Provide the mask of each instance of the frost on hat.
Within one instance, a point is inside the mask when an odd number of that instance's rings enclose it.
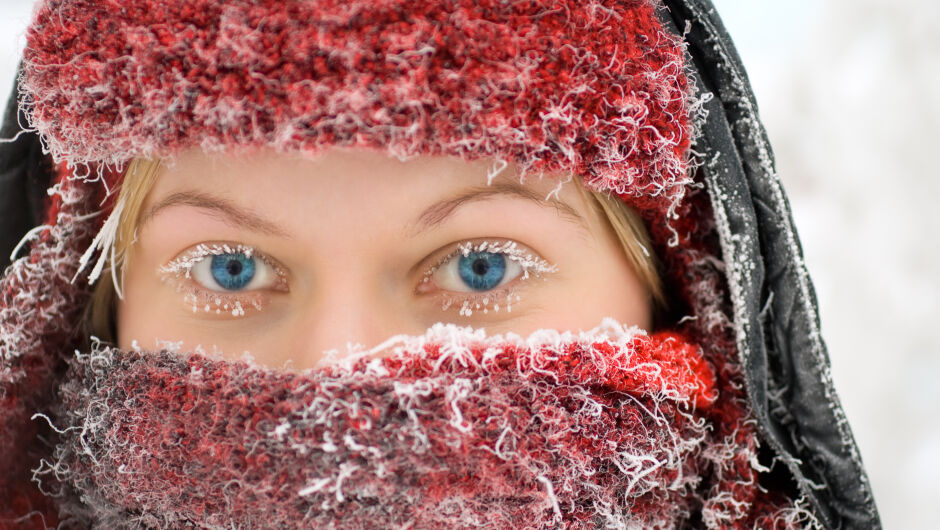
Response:
[[[190,145],[212,150],[264,145],[283,151],[313,152],[325,145],[355,145],[379,148],[401,157],[423,154],[449,154],[473,158],[489,156],[517,161],[524,176],[529,171],[564,171],[582,175],[597,186],[633,196],[646,195],[678,200],[687,181],[686,153],[690,144],[690,97],[680,38],[663,30],[650,0],[603,1],[407,0],[361,1],[329,0],[171,0],[115,3],[90,0],[51,0],[41,3],[27,37],[22,102],[56,162],[120,164],[134,157],[163,157]]]

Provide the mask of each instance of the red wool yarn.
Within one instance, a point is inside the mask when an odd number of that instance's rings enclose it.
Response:
[[[135,157],[169,156],[190,145],[215,150],[264,145],[284,151],[312,152],[329,145],[373,147],[401,156],[432,154],[515,159],[524,175],[531,171],[575,173],[597,187],[632,196],[656,196],[674,204],[688,181],[686,155],[691,139],[689,87],[680,40],[662,29],[654,6],[646,0],[546,3],[534,1],[464,0],[353,2],[325,0],[262,0],[133,2],[123,6],[89,0],[43,2],[27,37],[23,85],[32,123],[44,138],[57,162],[121,164]]]
[[[119,524],[129,511],[148,526],[166,527],[183,520],[201,527],[266,525],[359,528],[504,528],[521,523],[530,528],[619,526],[674,528],[700,500],[695,490],[724,441],[709,434],[708,411],[717,398],[713,375],[700,350],[672,332],[652,335],[612,326],[579,336],[545,332],[525,342],[471,333],[451,325],[437,325],[423,338],[403,339],[392,356],[302,374],[253,368],[241,363],[178,353],[122,352],[104,347],[79,358],[69,384],[63,387],[62,417],[67,432],[57,454],[58,468],[42,468],[38,474],[68,480],[96,522]]]

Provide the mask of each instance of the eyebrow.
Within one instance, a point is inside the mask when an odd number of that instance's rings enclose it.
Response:
[[[156,203],[143,214],[137,225],[141,227],[160,211],[171,206],[184,205],[205,209],[215,213],[225,222],[237,227],[269,235],[290,238],[290,234],[285,230],[277,225],[263,218],[253,211],[236,205],[227,199],[196,191],[184,191],[171,194]]]
[[[587,224],[583,217],[570,205],[562,200],[552,197],[545,197],[534,191],[514,183],[495,183],[489,186],[471,188],[449,199],[440,201],[430,206],[419,215],[415,224],[414,234],[431,229],[441,224],[459,208],[464,205],[474,202],[486,200],[499,196],[507,196],[519,198],[531,201],[543,206],[551,206],[561,215],[578,224],[587,231]]]
[[[513,183],[496,183],[485,187],[470,188],[451,198],[434,203],[423,211],[417,218],[413,235],[429,230],[442,224],[460,207],[474,202],[487,200],[499,196],[508,196],[528,200],[543,206],[547,205],[553,207],[561,215],[575,222],[587,230],[587,225],[583,217],[569,204],[559,199],[551,197],[544,197],[533,191]],[[140,228],[161,210],[178,205],[190,206],[209,210],[220,216],[222,220],[234,226],[260,233],[287,238],[291,237],[287,231],[250,210],[236,205],[227,199],[196,191],[182,191],[171,194],[157,202],[142,215],[138,223]]]

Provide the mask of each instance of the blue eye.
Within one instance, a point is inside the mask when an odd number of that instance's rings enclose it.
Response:
[[[237,254],[233,253],[212,256],[210,268],[212,278],[220,286],[224,289],[232,291],[240,290],[250,283],[254,276],[256,267],[254,257],[247,257],[243,254]]]
[[[506,275],[507,267],[505,256],[501,253],[483,252],[471,252],[464,256],[460,256],[457,265],[459,277],[467,286],[476,291],[486,291],[498,286]]]
[[[525,272],[522,263],[536,259],[531,254],[522,255],[524,251],[517,249],[515,245],[504,244],[497,248],[489,248],[461,249],[448,257],[437,266],[431,269],[429,279],[433,279],[433,284],[446,291],[455,292],[486,292],[511,282]],[[532,267],[538,266],[538,262],[533,262]],[[498,247],[495,243],[490,247]]]
[[[191,267],[191,273],[194,280],[207,289],[220,292],[245,291],[268,288],[276,284],[277,274],[271,265],[259,256],[251,255],[238,251],[229,251],[216,254],[207,254],[195,261]]]

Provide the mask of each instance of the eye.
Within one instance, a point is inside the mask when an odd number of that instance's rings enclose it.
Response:
[[[426,272],[419,292],[427,292],[434,287],[445,291],[461,293],[485,293],[510,283],[517,278],[527,279],[532,274],[538,276],[556,271],[556,267],[515,242],[507,239],[507,241],[466,241],[458,245],[456,249],[440,260]]]
[[[207,289],[214,291],[237,291],[255,289],[267,287],[273,278],[273,273],[270,266],[256,257],[233,252],[224,254],[204,256],[192,264],[192,275],[194,280]]]
[[[463,253],[459,253],[451,257],[430,276],[440,288],[458,292],[484,292],[509,283],[523,273],[523,268],[517,261],[507,258],[507,254],[502,252],[480,251],[474,251]]]
[[[539,256],[533,251],[511,240],[494,241],[490,240],[463,241],[452,251],[439,260],[427,271],[415,291],[418,295],[433,294],[440,303],[442,312],[452,308],[458,311],[460,316],[469,317],[476,312],[486,314],[490,312],[511,312],[513,304],[520,302],[519,283],[533,276],[545,279],[545,275],[557,272],[557,267]]]
[[[192,264],[191,273],[194,280],[202,286],[209,290],[227,292],[252,290],[270,287],[275,283],[276,274],[272,267],[263,260],[256,256],[238,252],[232,252],[213,255],[207,255]]]
[[[164,279],[177,278],[175,279],[191,278],[198,286],[214,292],[225,293],[239,293],[270,288],[281,291],[287,291],[285,275],[282,268],[270,258],[249,246],[239,244],[217,243],[203,243],[192,248],[158,269]]]
[[[219,242],[210,242],[197,245],[158,269],[162,281],[167,282],[183,295],[183,303],[195,313],[200,312],[230,315],[236,317],[245,316],[249,310],[262,311],[275,294],[290,292],[287,270],[272,257],[247,245]]]

